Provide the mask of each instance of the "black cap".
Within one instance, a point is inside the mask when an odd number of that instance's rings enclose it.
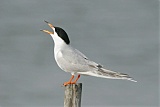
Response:
[[[57,33],[60,38],[62,38],[62,41],[63,39],[66,44],[70,44],[70,41],[67,34],[62,28],[58,27],[54,27],[55,29],[56,34]]]

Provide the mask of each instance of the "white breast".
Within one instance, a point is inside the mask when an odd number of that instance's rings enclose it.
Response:
[[[58,44],[58,46],[55,45],[54,50],[54,56],[57,63],[59,67],[63,70],[67,72],[73,72],[72,66],[70,62],[69,64],[69,61],[65,59],[65,55],[62,51],[68,50],[69,48],[69,46],[65,44],[63,46],[62,44],[60,48]]]

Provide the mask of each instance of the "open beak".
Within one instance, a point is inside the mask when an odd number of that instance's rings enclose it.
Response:
[[[39,30],[42,31],[48,34],[54,34],[54,32],[51,32],[47,30]],[[48,25],[49,26],[53,29],[54,29],[54,26],[47,21],[44,20]]]
[[[48,34],[54,34],[54,33],[47,30],[39,30],[42,31]]]
[[[44,20],[44,22],[46,22],[53,30],[54,28],[54,26],[47,21]]]

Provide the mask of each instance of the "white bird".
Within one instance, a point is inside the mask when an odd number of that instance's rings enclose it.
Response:
[[[98,64],[93,61],[89,60],[85,55],[78,50],[72,47],[71,48],[70,41],[67,34],[63,29],[59,27],[55,27],[51,24],[49,22],[45,21],[48,25],[52,28],[53,32],[51,32],[47,30],[40,30],[48,34],[50,34],[54,42],[54,56],[57,63],[60,68],[66,72],[68,72],[72,75],[69,81],[64,83],[63,85],[65,86],[69,84],[75,84],[80,77],[80,74],[104,78],[116,79],[120,79],[129,80],[135,82],[137,82],[136,81],[132,79],[129,75],[113,71],[105,69],[102,65]],[[75,74],[78,74],[77,78],[73,81],[72,81],[73,79]]]

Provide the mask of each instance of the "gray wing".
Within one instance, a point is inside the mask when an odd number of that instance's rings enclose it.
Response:
[[[85,72],[90,70],[94,68],[92,67],[95,67],[100,66],[100,65],[94,62],[89,60],[85,55],[78,50],[73,48],[69,48],[71,49],[61,50],[61,51],[63,59],[63,65],[65,62],[65,65],[69,65],[68,68],[68,70],[71,70],[77,72]],[[62,62],[62,59],[61,60]]]
[[[83,58],[88,60],[88,58],[82,53],[78,50],[77,49],[73,49],[75,53],[79,54],[82,58],[83,56]]]
[[[126,74],[121,73],[105,69],[104,67],[103,69],[103,66],[94,62],[89,60],[85,55],[76,49],[72,48],[68,49],[70,50],[64,50],[60,52],[62,52],[64,61],[66,61],[71,68],[70,69],[70,70],[78,73],[81,74],[93,76],[104,78],[117,79],[124,79],[136,82],[135,80],[134,80]]]
[[[71,47],[70,49],[62,50],[61,51],[62,54],[64,59],[68,62],[72,64],[77,64],[86,65],[88,62],[89,61],[87,57],[82,53],[78,50]]]

